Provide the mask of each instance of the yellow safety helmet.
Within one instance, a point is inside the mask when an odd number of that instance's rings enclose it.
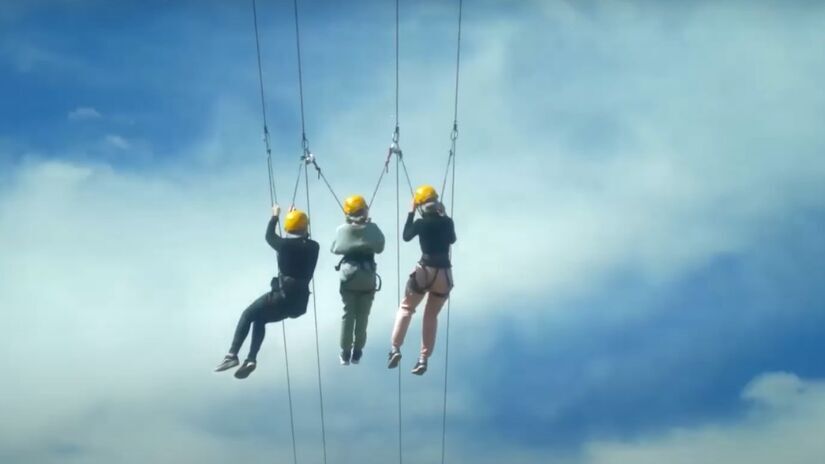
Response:
[[[430,185],[423,185],[417,188],[414,195],[415,202],[418,206],[438,199],[438,194],[434,187]]]
[[[287,232],[293,234],[300,234],[306,232],[308,224],[308,216],[302,211],[296,209],[289,212],[286,216],[284,222],[284,227]]]
[[[344,213],[349,216],[355,216],[369,208],[364,197],[360,195],[352,195],[345,199],[343,206]]]

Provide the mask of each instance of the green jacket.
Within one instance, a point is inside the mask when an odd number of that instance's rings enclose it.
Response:
[[[346,290],[359,291],[368,291],[376,288],[376,266],[373,255],[382,253],[385,246],[385,237],[377,225],[371,222],[364,223],[346,223],[338,227],[335,239],[331,248],[333,254],[344,256],[340,266],[340,276],[342,288]]]

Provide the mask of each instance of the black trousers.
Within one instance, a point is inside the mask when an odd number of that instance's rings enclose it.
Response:
[[[309,292],[292,292],[285,294],[276,288],[257,299],[244,310],[238,322],[229,352],[237,355],[251,328],[252,328],[252,336],[249,353],[247,359],[255,360],[264,340],[266,331],[265,327],[266,323],[278,322],[288,318],[295,318],[305,313],[308,301]]]

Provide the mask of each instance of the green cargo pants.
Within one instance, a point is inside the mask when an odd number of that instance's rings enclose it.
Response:
[[[340,341],[342,350],[348,350],[354,348],[359,350],[363,349],[366,343],[368,320],[375,294],[375,291],[350,291],[342,288],[341,293],[344,309],[342,324]]]

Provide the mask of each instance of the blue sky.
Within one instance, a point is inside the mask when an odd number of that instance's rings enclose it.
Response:
[[[825,136],[821,134],[825,97],[820,81],[825,69],[825,8],[812,2],[683,2],[679,4],[466,0],[458,145],[456,278],[451,333],[448,461],[486,463],[815,463],[825,450],[818,436],[825,423],[824,321]],[[274,261],[262,238],[268,206],[251,10],[248,2],[107,2],[92,0],[6,2],[0,8],[0,304],[0,368],[9,373],[0,384],[0,459],[4,462],[268,462],[291,457],[280,328],[271,325],[258,372],[244,383],[211,373],[245,304],[267,288]],[[301,5],[308,137],[336,191],[369,193],[381,167],[393,125],[393,2],[358,2],[357,6],[306,0]],[[340,312],[332,256],[322,254],[316,278],[330,462],[387,462],[396,458],[396,377],[382,366],[395,306],[394,252],[378,259],[388,286],[376,299],[364,366],[347,370],[337,366],[336,336]],[[440,183],[451,124],[456,4],[402,1],[401,143],[414,181]],[[269,120],[280,196],[287,196],[301,143],[291,3],[260,1],[259,8]],[[405,460],[436,461],[439,457],[444,350],[442,337],[426,377],[403,375]],[[288,324],[300,462],[321,462],[313,319],[306,317]],[[312,180],[314,234],[325,249],[341,217],[322,185]],[[372,210],[373,219],[392,235],[396,201],[388,182]],[[405,244],[400,267],[412,267],[418,250]],[[420,321],[415,320],[404,353],[415,352]]]

